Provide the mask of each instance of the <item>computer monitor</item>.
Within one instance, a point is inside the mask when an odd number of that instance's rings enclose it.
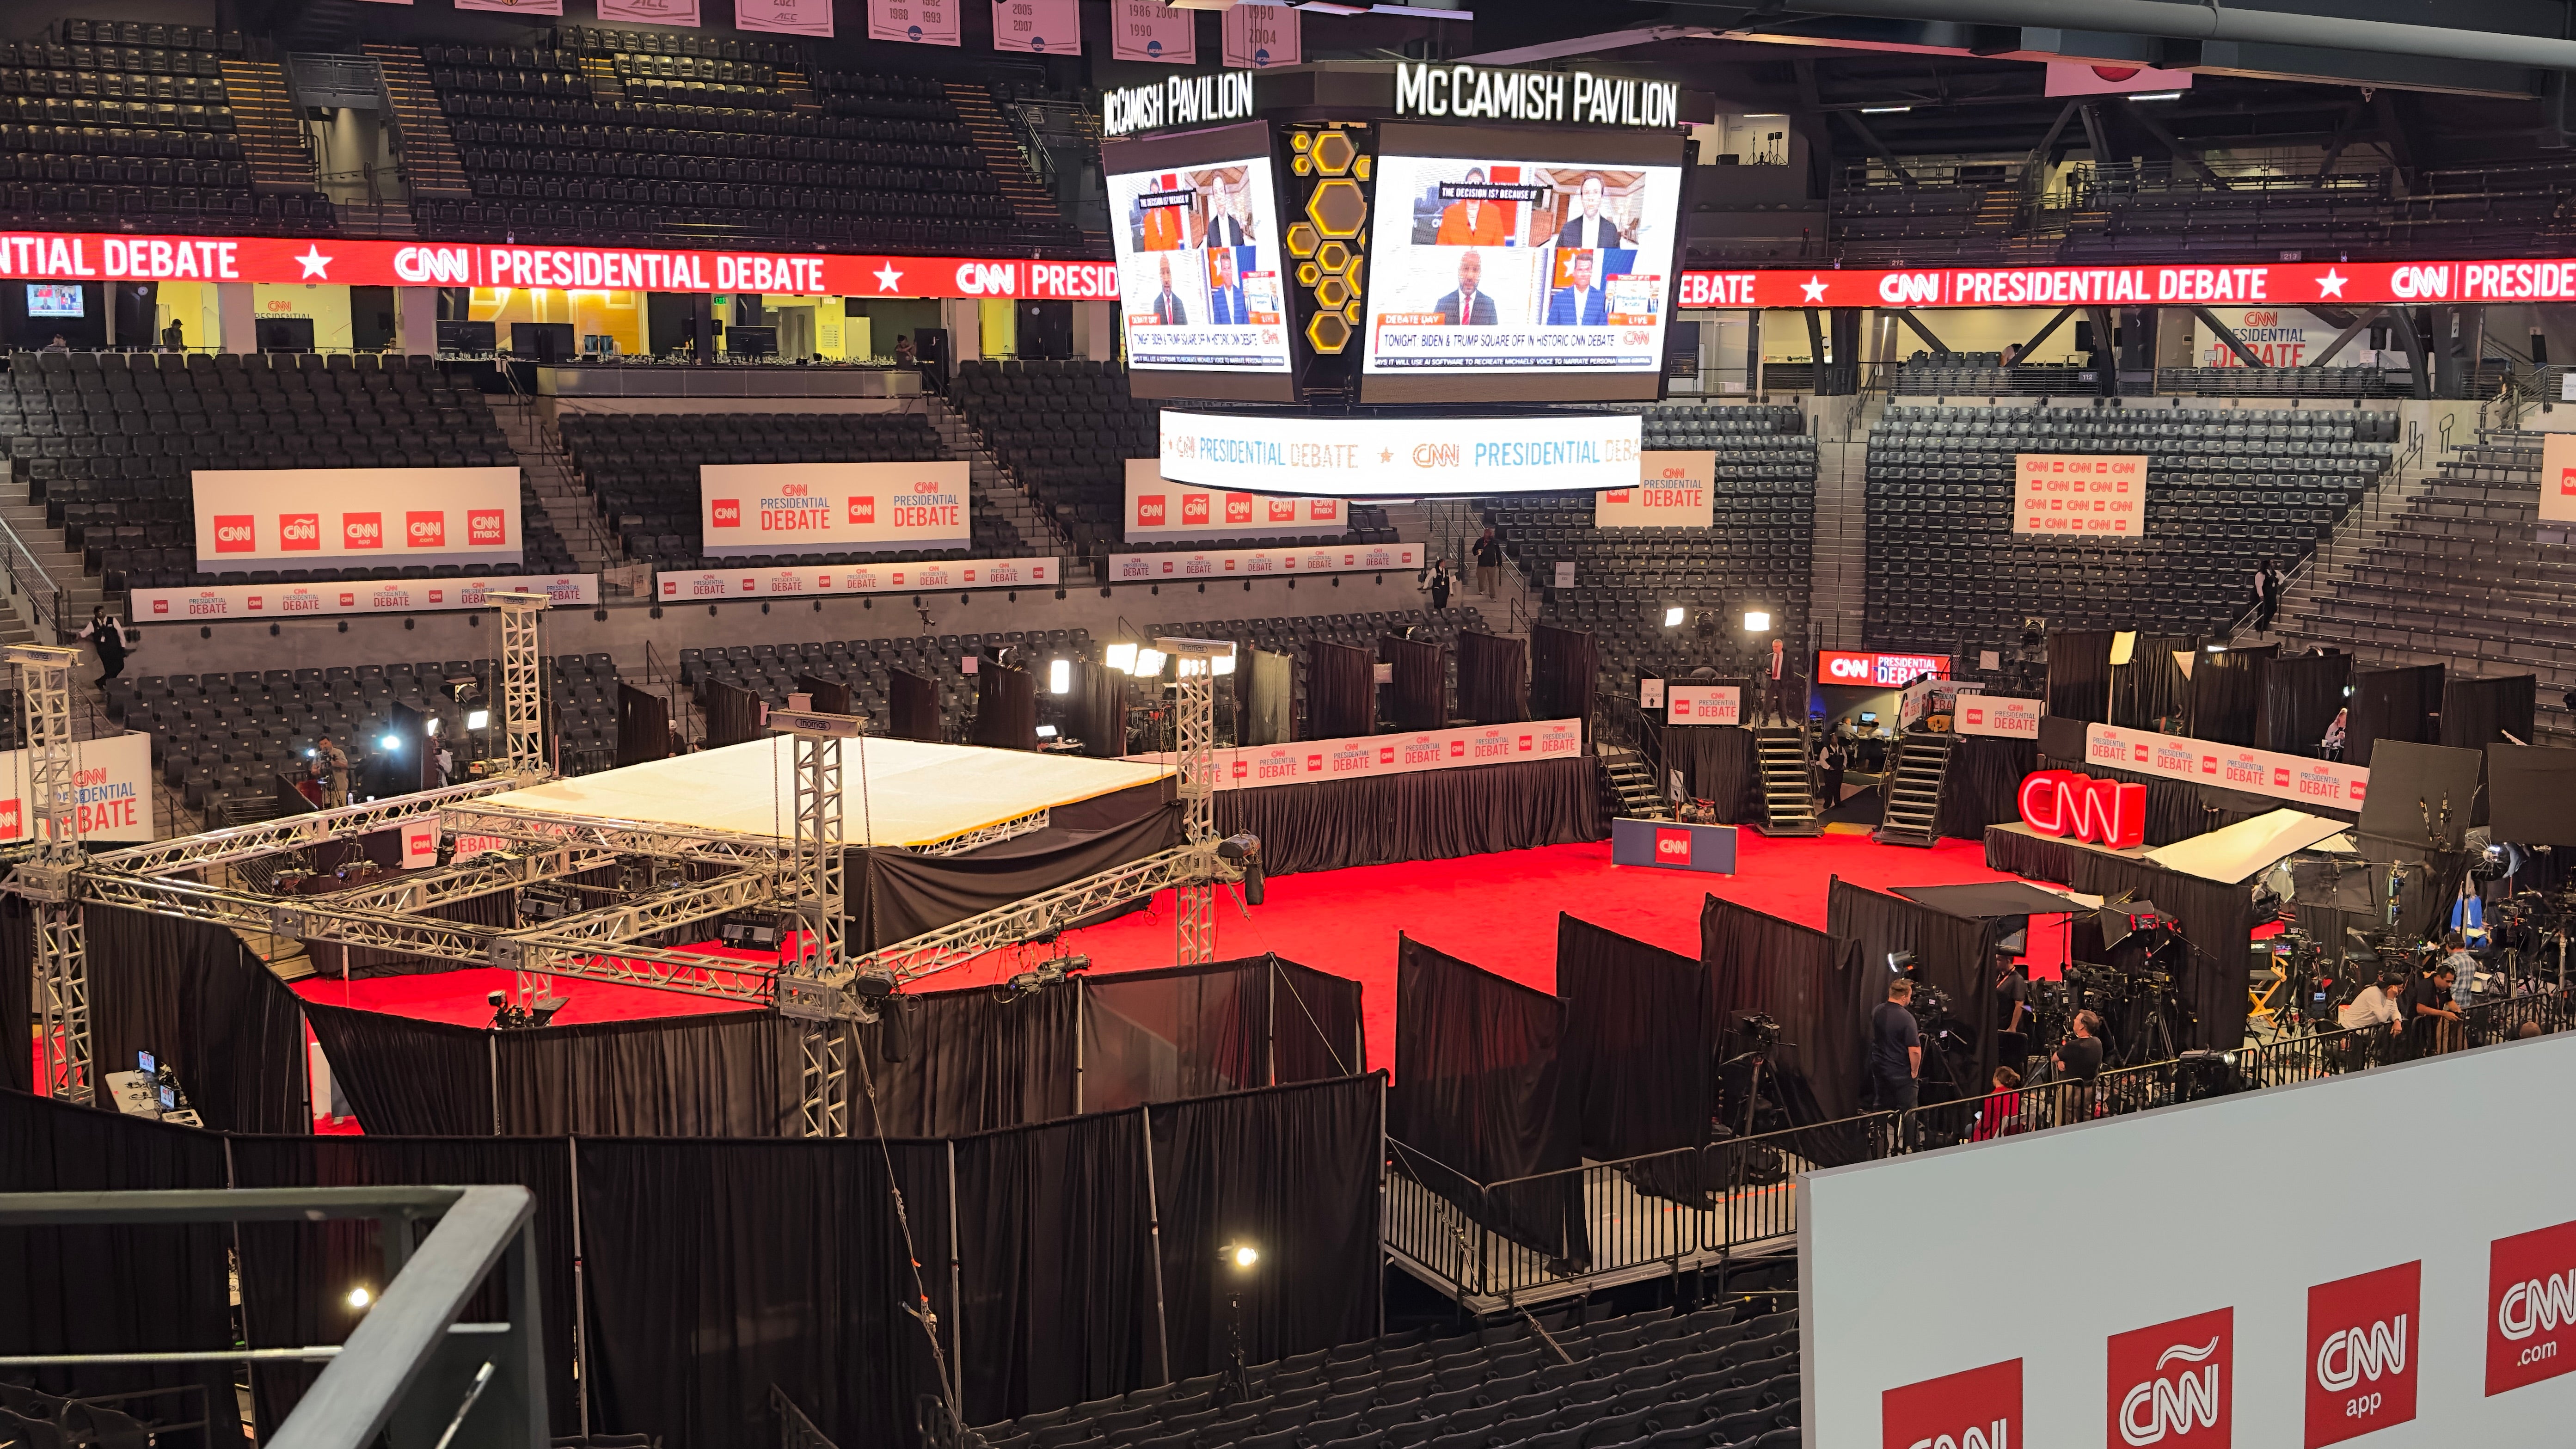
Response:
[[[156,1073],[156,1059],[153,1053],[147,1050],[137,1052],[138,1070],[147,1076]]]
[[[778,328],[771,326],[738,325],[727,327],[724,332],[725,350],[728,355],[740,357],[768,357],[778,355]]]
[[[543,362],[568,361],[577,356],[574,325],[569,323],[541,323],[513,322],[511,334],[511,349],[514,354]]]
[[[1862,711],[1857,717],[1859,722],[1863,724],[1874,724],[1878,722],[1878,714],[1874,711]]]

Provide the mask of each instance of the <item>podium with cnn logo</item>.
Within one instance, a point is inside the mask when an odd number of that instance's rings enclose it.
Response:
[[[1613,864],[1618,865],[1643,865],[1721,874],[1734,874],[1737,860],[1737,830],[1729,825],[1678,824],[1667,821],[1619,818],[1612,820]]]

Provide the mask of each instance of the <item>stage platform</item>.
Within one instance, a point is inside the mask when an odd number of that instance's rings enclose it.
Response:
[[[876,736],[843,742],[843,840],[850,846],[933,847],[1056,809],[1161,781],[1173,773],[1166,766],[1004,749],[926,743]],[[506,792],[474,802],[474,808],[785,838],[792,837],[795,788],[793,744],[787,736],[777,736]]]

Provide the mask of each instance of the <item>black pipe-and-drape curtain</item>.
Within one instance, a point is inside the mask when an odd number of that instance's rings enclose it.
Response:
[[[209,1128],[289,1134],[309,1130],[302,1004],[229,929],[217,925],[94,905],[85,908],[86,944],[95,1059],[99,1073],[132,1069],[139,1051],[153,1051],[158,1062],[175,1072],[192,1105]]]
[[[1836,878],[1828,886],[1828,930],[1847,970],[1875,983],[1863,995],[1862,1016],[1852,1024],[1866,1053],[1870,1026],[1867,1014],[1886,998],[1886,984],[1894,978],[1885,963],[1890,952],[1912,951],[1920,980],[1945,994],[1966,1038],[1974,1043],[1973,1058],[1954,1064],[1942,1059],[1930,1038],[1924,1041],[1920,1099],[1929,1102],[1979,1095],[1989,1089],[1996,1053],[1993,966],[2001,922],[1955,917],[1915,901],[1862,888]]]
[[[2535,740],[2536,678],[2530,674],[2487,678],[2451,678],[2445,684],[2440,723],[2440,743],[2446,746],[2477,749],[2484,757],[2488,744],[2530,744]],[[2474,825],[2488,824],[2491,801],[2490,790],[2480,789],[2469,822]],[[2482,763],[2481,784],[2489,783]]]
[[[941,742],[944,738],[939,686],[935,680],[910,671],[897,668],[888,670],[887,729],[891,737],[926,742]]]
[[[1309,641],[1305,738],[1328,739],[1366,736],[1375,733],[1375,691],[1373,662],[1370,650],[1321,640]]]
[[[1845,959],[1826,933],[1708,895],[1701,914],[1702,964],[1709,980],[1708,1009],[1722,1059],[1730,1062],[1755,1049],[1755,1039],[1740,1026],[1747,1013],[1769,1016],[1781,1029],[1768,1069],[1793,1124],[1802,1126],[1850,1117],[1859,1113],[1868,1042],[1852,1023],[1865,1021],[1883,976]],[[1730,1090],[1739,1094],[1751,1086],[1749,1063],[1723,1072]],[[1740,1100],[1729,1109],[1729,1129],[1741,1133],[1745,1123]]]
[[[2232,649],[2219,654],[2201,654],[2190,678],[2185,733],[2194,738],[2243,746],[2253,746],[2261,714],[2260,671],[2278,656],[2279,645],[2267,645],[2256,648]]]
[[[0,1023],[6,1023],[6,1042],[16,1043],[29,1038],[33,1014],[32,970],[34,957],[32,908],[23,896],[0,894]],[[0,1090],[31,1091],[34,1085],[32,1056],[28,1050],[0,1050]]]
[[[1982,839],[1987,826],[2019,819],[2019,786],[2024,778],[2038,768],[2038,741],[1988,736],[1959,736],[1953,742],[1944,771],[1938,814],[1939,833],[1952,838]]]
[[[2196,1022],[2179,1046],[2231,1050],[2242,1044],[2248,1003],[2252,910],[2248,886],[2214,882],[2137,859],[2087,849],[2071,841],[1998,829],[1987,836],[1987,865],[2028,878],[2061,882],[2082,893],[2149,901],[2176,918],[2192,948],[2176,981],[2177,994]]]
[[[764,707],[760,698],[747,689],[723,681],[709,680],[703,683],[705,724],[704,746],[710,749],[747,742],[762,737],[761,723]]]
[[[1425,640],[1411,640],[1390,634],[1378,639],[1378,660],[1390,667],[1387,721],[1399,730],[1424,731],[1443,728],[1448,719],[1444,652],[1438,644]]]
[[[1691,798],[1711,801],[1718,823],[1734,823],[1763,818],[1751,730],[1723,726],[1663,725],[1649,720],[1644,728],[1655,738],[1666,777],[1655,781],[1659,796],[1669,793],[1670,773],[1678,771]]]
[[[616,762],[621,767],[666,758],[672,751],[670,702],[664,695],[621,682],[617,692],[617,729]]]
[[[2195,635],[2176,636],[2136,634],[2129,662],[2111,667],[2111,724],[2130,728],[2155,729],[2159,719],[2183,717],[2187,708],[2190,684],[2175,656],[2197,656],[2201,640]]]
[[[1557,960],[1558,991],[1567,1003],[1569,1079],[1585,1158],[1612,1161],[1705,1146],[1709,1138],[1712,1050],[1707,974],[1700,962],[1560,913]],[[1697,1156],[1651,1159],[1628,1173],[1640,1190],[1681,1201],[1704,1201]]]
[[[1036,681],[1028,671],[999,665],[988,659],[978,661],[975,714],[971,744],[1019,750],[1036,750]]]
[[[2314,758],[2321,756],[2321,743],[2337,713],[2347,706],[2346,690],[2351,682],[2352,656],[2340,652],[2270,658],[2258,670],[2259,713],[2254,746],[2271,752]]]
[[[791,682],[791,692],[808,695],[810,709],[826,713],[849,714],[853,712],[851,692],[847,684],[839,680],[800,671]]]
[[[853,1135],[922,1138],[953,1136],[1069,1116],[1083,1109],[1076,1101],[1080,996],[1085,983],[1079,981],[1018,997],[983,989],[898,994],[883,1003],[879,1022],[855,1029],[861,1061],[853,1062],[850,1120]]]
[[[2359,673],[2354,677],[2344,761],[2367,768],[2377,740],[2392,739],[2417,743],[2439,743],[2440,735],[2437,715],[2444,703],[2446,667],[2435,664]]]
[[[1531,719],[1529,660],[1523,640],[1464,630],[1456,637],[1458,716],[1477,724],[1517,723]]]
[[[1572,1175],[1548,1181],[1545,1189],[1480,1193],[1479,1188],[1578,1167],[1581,1159],[1581,1114],[1567,1083],[1568,1005],[1562,998],[1519,985],[1407,937],[1399,937],[1395,1077],[1387,1106],[1392,1166],[1457,1204],[1488,1228],[1552,1259],[1587,1260],[1587,1233]]]
[[[1597,642],[1592,632],[1545,624],[1533,624],[1530,629],[1530,706],[1534,719],[1581,718],[1590,726],[1599,672]]]
[[[2047,638],[2047,714],[2086,721],[2109,721],[2112,680],[2111,656],[2113,633],[2108,630],[2064,630],[2051,632]]]
[[[1261,838],[1264,867],[1269,875],[1418,860],[1444,859],[1599,839],[1605,834],[1591,756],[1299,784],[1218,790],[1214,796],[1217,830],[1222,837],[1246,831]]]
[[[896,848],[852,848],[845,851],[850,949],[864,952],[914,937],[1179,845],[1184,831],[1182,808],[1165,781],[1145,793],[1120,791],[1137,809],[1129,818],[1090,828],[1068,814],[1046,829],[955,855],[933,856]]]

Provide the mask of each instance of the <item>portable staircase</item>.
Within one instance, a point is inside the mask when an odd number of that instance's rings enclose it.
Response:
[[[1939,839],[1938,819],[1948,760],[1957,736],[1946,732],[1915,731],[1904,736],[1883,786],[1884,821],[1872,837],[1880,843],[1930,847]]]
[[[1814,812],[1807,732],[1801,728],[1760,728],[1753,730],[1757,771],[1759,776],[1764,814],[1753,826],[1767,836],[1816,836],[1823,828]]]
[[[1671,820],[1672,812],[1645,758],[1636,750],[1602,746],[1596,755],[1604,797],[1618,818]]]

